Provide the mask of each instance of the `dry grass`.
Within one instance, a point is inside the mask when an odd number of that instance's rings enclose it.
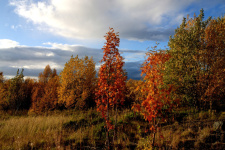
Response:
[[[106,138],[105,125],[104,121],[96,110],[91,110],[85,111],[67,111],[59,112],[61,111],[50,112],[38,116],[33,114],[16,116],[4,115],[0,115],[0,148],[5,150],[10,149],[77,149],[86,147],[95,149],[104,148]],[[130,110],[118,111],[118,130],[117,139],[114,141],[115,149],[135,149],[145,149],[152,148],[151,144],[152,138],[152,133],[145,133],[145,130],[148,129],[149,125],[140,115],[134,113]],[[172,148],[179,149],[182,143],[185,144],[194,140],[196,148],[206,140],[209,137],[211,128],[200,125],[198,130],[191,122],[188,124],[183,124],[176,121],[172,124],[162,125],[161,130],[157,131],[155,138],[155,144],[161,148],[166,146]],[[206,112],[200,112],[200,114],[196,114],[196,119],[200,119],[204,120],[208,117]],[[111,141],[113,138],[113,130],[110,134]],[[225,116],[223,112],[221,116]],[[111,112],[112,116],[115,113]]]
[[[152,141],[151,143],[152,139],[152,135],[148,136],[144,138],[141,138],[138,142],[137,149],[140,150],[147,150],[152,149],[152,144],[151,146]]]
[[[210,134],[211,128],[210,127],[207,127],[203,128],[203,129],[199,131],[199,135],[198,139],[199,141],[204,143],[207,136],[208,137]]]
[[[104,128],[104,124],[96,111],[97,110],[90,110],[86,111],[73,111],[55,112],[44,114],[38,116],[34,114],[30,114],[30,116],[18,116],[0,117],[0,148],[5,150],[10,149],[50,149],[54,148],[59,149],[61,148],[74,149],[87,145],[92,147],[96,147],[96,141],[100,140],[100,144],[104,144],[105,140],[104,134],[102,128]],[[98,136],[102,137],[99,140]]]
[[[10,147],[15,149],[19,149],[23,147],[31,146],[29,147],[35,146],[39,144],[44,145],[42,144],[46,145],[47,142],[49,146],[50,146],[57,143],[60,139],[58,138],[61,136],[62,132],[62,124],[72,119],[72,117],[70,116],[62,116],[56,115],[58,116],[41,116],[33,117],[29,116],[25,117],[12,117],[6,120],[1,120],[0,122],[1,126],[0,131],[0,148],[5,149],[10,149]]]

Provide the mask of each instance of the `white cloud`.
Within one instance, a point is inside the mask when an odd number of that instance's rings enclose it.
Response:
[[[56,55],[52,52],[50,52],[44,53],[46,52],[42,53],[44,52],[34,52],[34,55],[37,56],[45,56],[50,57]]]
[[[17,46],[20,44],[18,42],[7,39],[0,39],[0,49],[5,48],[12,48]]]
[[[22,25],[11,25],[11,29],[16,30],[19,28],[22,28]]]
[[[116,31],[120,32],[120,37],[128,39],[139,40],[162,40],[173,34],[173,30],[168,25],[177,23],[177,16],[179,19],[182,13],[183,15],[183,9],[189,6],[194,0],[129,0],[60,0],[37,1],[29,0],[11,0],[10,4],[15,6],[15,12],[19,15],[36,24],[38,29],[69,38],[85,39],[90,38],[103,38],[109,27],[113,27]],[[163,29],[156,28],[156,26],[161,26]]]
[[[83,45],[70,45],[66,44],[54,43],[48,42],[46,43],[42,43],[45,45],[50,45],[51,47],[51,49],[59,49],[67,51],[73,51],[74,47],[81,46]]]
[[[40,63],[35,63],[31,65],[28,64],[26,65],[21,66],[23,67],[19,66],[11,66],[14,68],[18,68],[31,69],[35,69],[33,68],[38,69],[44,69],[46,65],[49,65],[51,66],[51,68],[63,69],[63,66],[59,65],[58,64],[53,62],[49,62],[46,64],[46,62],[41,63],[39,62]]]

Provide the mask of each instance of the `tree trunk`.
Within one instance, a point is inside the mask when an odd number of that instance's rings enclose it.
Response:
[[[117,104],[116,103],[116,107],[115,110],[116,108],[115,121],[114,132],[113,143],[114,141],[114,144],[117,139],[117,110],[118,112],[117,108]]]
[[[110,145],[109,136],[109,127],[107,123],[106,127],[107,125],[107,132],[106,136],[107,140],[106,138],[107,142],[107,146],[109,150],[110,149]],[[109,121],[109,98],[107,101],[107,121]]]
[[[152,145],[154,148],[155,135],[155,131],[156,133],[155,129],[153,133]],[[153,121],[154,127],[156,127],[156,122],[155,117]]]

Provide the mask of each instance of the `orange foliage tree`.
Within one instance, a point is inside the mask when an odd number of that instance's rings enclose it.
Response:
[[[75,57],[71,56],[70,60],[66,63],[64,68],[60,74],[60,85],[58,89],[58,93],[59,103],[67,108],[83,109],[91,107],[94,105],[94,92],[96,80],[96,77],[95,64],[93,59],[86,56],[83,58],[79,58],[78,55]]]
[[[39,74],[39,82],[35,83],[32,93],[32,97],[31,95],[32,101],[32,105],[30,109],[30,112],[35,111],[33,112],[39,113],[45,111],[56,109],[58,105],[58,102],[57,89],[59,85],[59,78],[55,69],[52,70],[49,65],[47,65],[42,73]]]
[[[96,97],[97,111],[101,112],[103,118],[104,118],[106,122],[107,134],[107,140],[108,148],[110,144],[109,141],[109,130],[113,129],[114,128],[114,139],[116,135],[117,109],[118,105],[123,104],[125,96],[125,82],[127,78],[123,69],[124,61],[123,63],[123,58],[120,54],[118,48],[120,40],[119,37],[118,33],[114,33],[114,29],[110,27],[110,31],[106,34],[105,38],[107,42],[105,44],[103,48],[103,54],[104,52],[103,59],[99,62],[103,62],[99,70],[98,83],[98,88],[96,92]],[[115,109],[116,114],[115,115],[115,125],[113,126],[111,123],[110,119],[109,112],[111,109]]]
[[[172,86],[170,86],[170,85],[166,87],[163,82],[163,72],[165,69],[165,62],[169,60],[170,56],[164,51],[153,51],[155,50],[157,46],[152,49],[154,50],[147,53],[146,54],[147,58],[141,67],[143,79],[144,80],[143,84],[137,88],[141,88],[142,96],[141,104],[135,104],[133,107],[134,110],[141,113],[144,117],[150,124],[150,130],[154,132],[153,136],[154,136],[159,122],[161,119],[163,122],[166,117],[165,112],[170,112],[173,107],[175,103],[176,102],[171,100],[171,96]],[[153,139],[152,143],[154,146],[154,140],[155,136]]]
[[[225,32],[225,17],[222,18],[212,19],[209,23],[205,30],[202,42],[202,49],[200,52],[201,57],[200,58],[202,71],[201,72],[200,80],[199,80],[201,84],[199,85],[203,88],[203,92],[201,96],[201,100],[202,100],[209,103],[210,110],[212,109],[212,105],[216,103],[224,104],[225,92],[225,52],[224,54],[225,46],[225,36],[224,38]]]

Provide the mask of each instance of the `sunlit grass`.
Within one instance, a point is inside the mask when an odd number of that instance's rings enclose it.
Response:
[[[87,147],[87,148],[104,149],[106,140],[105,123],[100,114],[95,109],[91,109],[87,111],[76,111],[72,110],[68,111],[56,111],[38,115],[33,114],[17,116],[10,116],[5,115],[0,117],[0,148],[5,150],[10,149],[77,149]],[[192,121],[205,121],[206,118],[203,112],[200,112],[190,120],[188,116],[183,118],[183,121],[178,122],[176,120],[172,123],[162,125],[155,135],[155,144],[160,147],[167,145],[172,148],[179,148],[179,144],[189,140],[196,140],[195,145],[199,147],[199,144],[204,143],[206,138],[209,136],[211,128],[203,126],[203,124],[196,127],[192,125]],[[132,149],[136,147],[138,149],[151,148],[152,138],[153,133],[147,133],[145,132],[149,125],[140,114],[132,112],[132,110],[126,109],[128,110],[118,111],[117,124],[118,130],[117,137],[113,143],[117,149]],[[113,130],[109,132],[111,140],[113,139]],[[114,120],[114,112],[111,112],[111,119]]]
[[[5,149],[7,149],[6,145],[11,144],[9,145],[16,149],[27,145],[31,146],[38,143],[47,142],[51,145],[51,144],[55,143],[55,141],[60,135],[62,131],[62,124],[71,120],[73,116],[64,116],[59,115],[55,116],[38,116],[34,117],[30,116],[24,117],[12,117],[6,120],[1,120],[0,122],[1,126],[0,131],[0,146]]]

